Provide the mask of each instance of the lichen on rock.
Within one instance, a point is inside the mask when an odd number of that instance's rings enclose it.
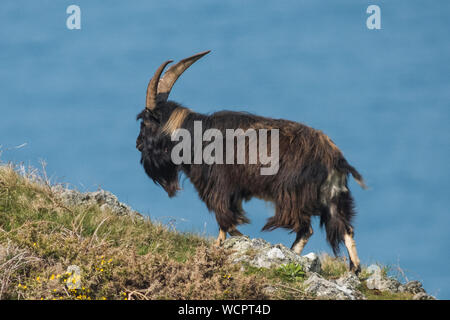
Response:
[[[362,290],[364,289],[363,280],[367,289],[374,291],[378,295],[382,292],[386,292],[396,294],[409,293],[413,299],[436,299],[427,294],[419,281],[413,281],[403,284],[397,280],[386,275],[378,265],[372,265],[366,268],[365,273],[369,275],[366,279],[360,278],[353,273],[348,271],[335,277],[327,277],[322,268],[321,259],[314,253],[310,253],[302,256],[298,255],[293,251],[281,244],[272,244],[260,238],[252,239],[245,236],[230,237],[224,242],[223,247],[231,252],[229,258],[232,263],[240,263],[258,268],[264,268],[268,269],[281,267],[286,265],[295,264],[301,265],[306,274],[303,284],[303,290],[307,296],[323,299],[348,300],[358,300],[367,299]],[[273,286],[269,286],[269,291],[275,290]]]
[[[245,262],[254,267],[261,268],[266,268],[279,267],[286,264],[295,263],[301,265],[305,272],[320,272],[320,260],[314,253],[304,256],[300,256],[282,244],[273,245],[260,238],[252,239],[244,236],[232,237],[224,241],[224,248],[232,251],[230,258],[233,263]]]
[[[114,213],[120,215],[125,215],[133,217],[142,217],[138,212],[134,210],[129,206],[119,201],[117,197],[109,191],[101,190],[93,192],[87,192],[83,193],[76,190],[69,189],[65,188],[60,185],[52,186],[52,191],[56,196],[60,198],[63,203],[68,206],[91,205],[99,205],[101,210],[109,209]]]
[[[356,275],[349,273],[342,277],[336,280],[327,280],[323,278],[318,274],[314,273],[304,283],[306,287],[305,292],[316,297],[325,299],[342,300],[358,300],[365,299],[364,295],[356,288],[360,283],[358,278]]]

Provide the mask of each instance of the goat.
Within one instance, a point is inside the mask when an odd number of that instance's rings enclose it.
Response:
[[[141,120],[136,146],[141,153],[141,162],[148,176],[157,184],[163,187],[169,196],[173,198],[179,189],[179,174],[184,173],[190,180],[209,210],[214,212],[219,228],[219,233],[216,244],[221,245],[228,233],[232,236],[241,234],[236,227],[249,222],[242,207],[242,201],[247,201],[254,197],[275,203],[275,215],[269,219],[262,230],[272,230],[280,227],[296,232],[296,238],[291,247],[299,256],[313,232],[311,225],[311,217],[319,215],[321,227],[325,227],[327,239],[335,255],[339,254],[340,245],[343,241],[350,257],[350,269],[356,273],[360,271],[360,262],[357,254],[352,223],[355,213],[353,199],[347,185],[347,179],[350,173],[362,188],[366,188],[363,179],[356,169],[348,163],[339,149],[327,135],[320,131],[296,122],[280,119],[274,119],[241,112],[223,111],[207,115],[197,113],[176,102],[168,101],[169,94],[175,82],[183,72],[195,62],[211,51],[205,51],[182,60],[168,69],[161,78],[163,70],[172,60],[166,61],[157,70],[147,86],[146,107],[136,118]],[[185,163],[177,164],[172,160],[171,153],[175,145],[172,136],[178,130],[184,129],[193,134],[195,122],[200,122],[205,129],[215,128],[222,132],[229,128],[238,129],[275,128],[279,130],[279,148],[278,173],[271,175],[260,175],[261,164]]]

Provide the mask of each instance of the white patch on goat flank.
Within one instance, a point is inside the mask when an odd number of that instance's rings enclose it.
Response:
[[[328,175],[326,181],[322,184],[321,189],[321,202],[326,205],[329,205],[330,200],[336,196],[343,192],[348,192],[346,185],[346,179],[347,179],[346,175],[335,170],[332,170]]]

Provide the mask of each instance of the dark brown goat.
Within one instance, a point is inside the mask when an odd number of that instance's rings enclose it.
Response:
[[[237,225],[249,222],[242,208],[242,202],[255,197],[273,202],[275,206],[275,215],[268,220],[262,230],[270,230],[281,227],[296,232],[297,236],[292,248],[299,255],[312,233],[311,216],[320,216],[321,226],[325,226],[327,239],[336,255],[339,251],[340,243],[344,242],[349,254],[351,269],[357,273],[361,269],[353,236],[352,218],[355,214],[352,197],[347,186],[347,178],[350,173],[361,186],[365,187],[362,177],[346,160],[336,145],[322,132],[299,123],[280,119],[273,119],[240,112],[223,111],[209,115],[196,113],[175,102],[167,100],[173,85],[180,75],[191,65],[210,51],[206,51],[182,60],[167,70],[162,78],[161,75],[164,69],[171,61],[164,62],[156,71],[147,88],[146,108],[137,117],[142,120],[140,133],[136,145],[141,154],[141,162],[147,174],[156,183],[163,187],[170,197],[174,196],[179,188],[179,176],[182,171],[193,184],[210,211],[214,211],[220,230],[216,244],[221,245],[227,234],[240,235]],[[194,135],[196,121],[201,123],[203,130],[214,128],[224,133],[228,129],[279,129],[278,144],[279,149],[278,170],[274,175],[260,175],[261,163],[227,164],[217,162],[212,164],[173,163],[171,153],[175,145],[172,134],[181,128]],[[244,137],[247,146],[251,143]],[[246,154],[247,161],[251,154]]]

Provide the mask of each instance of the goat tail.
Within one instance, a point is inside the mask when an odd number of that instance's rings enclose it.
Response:
[[[352,166],[347,162],[345,158],[341,158],[343,159],[340,159],[339,164],[340,168],[351,174],[355,180],[360,186],[363,189],[368,189],[367,185],[366,185],[364,180],[361,174]]]

